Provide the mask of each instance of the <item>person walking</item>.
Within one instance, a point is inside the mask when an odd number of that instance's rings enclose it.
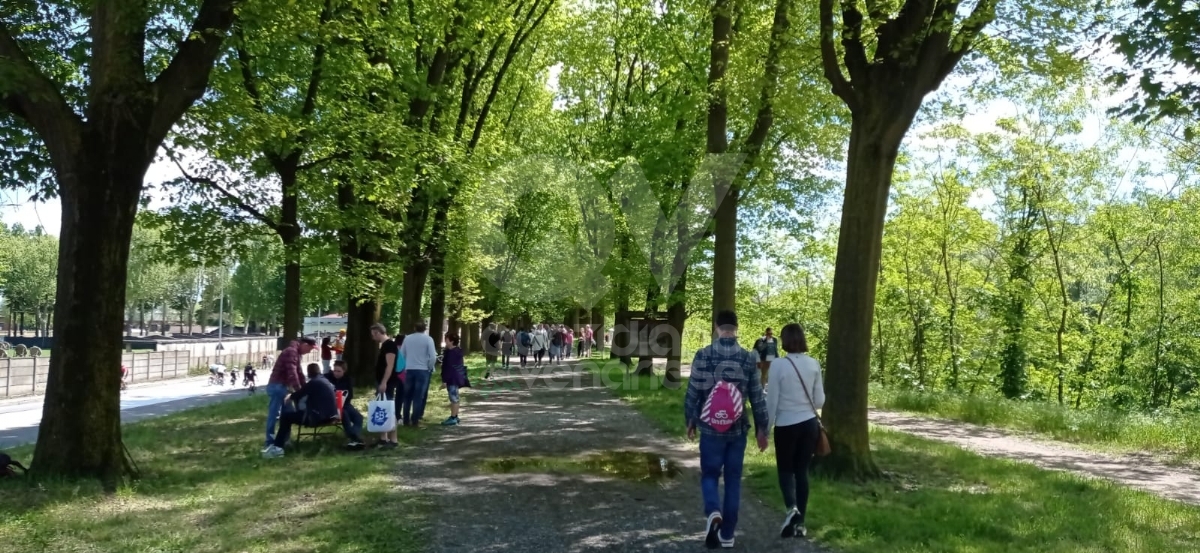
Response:
[[[405,337],[399,351],[405,357],[407,375],[404,388],[404,397],[402,408],[398,413],[402,420],[404,426],[416,427],[423,418],[430,380],[437,358],[437,351],[433,340],[426,332],[427,327],[425,321],[417,322],[412,333]]]
[[[535,368],[541,367],[543,358],[545,357],[547,349],[549,345],[549,339],[544,325],[538,325],[536,329],[533,333],[533,350],[535,358]]]
[[[488,379],[492,378],[491,373],[495,369],[498,355],[500,352],[501,336],[495,323],[489,323],[483,333],[485,357],[485,372],[484,379]]]
[[[560,364],[562,360],[562,350],[564,345],[565,335],[561,326],[556,327],[552,327],[550,342],[550,360],[556,365]]]
[[[820,421],[816,411],[824,406],[825,396],[819,363],[807,354],[808,348],[804,331],[800,324],[793,323],[784,326],[781,332],[782,347],[788,354],[771,362],[767,395],[769,426],[774,428],[775,452],[779,484],[787,513],[780,534],[782,538],[807,536],[805,521],[809,492],[808,468],[817,446],[820,435]]]
[[[756,355],[740,346],[737,340],[737,315],[732,311],[720,311],[716,316],[717,339],[696,353],[692,365],[684,406],[688,438],[694,441],[699,432],[700,448],[701,484],[706,522],[706,547],[711,548],[733,548],[739,510],[742,473],[750,422],[743,414],[746,400],[750,401],[759,451],[766,451],[769,423],[768,410],[756,365]],[[720,495],[719,482],[723,475],[725,483],[724,501]]]
[[[446,339],[447,346],[443,353],[441,376],[443,383],[447,390],[450,404],[451,416],[441,424],[445,426],[454,426],[459,424],[460,404],[460,388],[470,387],[465,364],[463,351],[459,346],[459,337],[454,334],[447,334]]]
[[[770,381],[768,371],[772,362],[779,357],[778,348],[778,342],[774,336],[771,326],[765,329],[764,335],[757,339],[754,345],[754,349],[758,355],[758,366],[762,375],[763,384],[768,384]]]
[[[322,362],[322,367],[325,373],[330,373],[332,369],[332,363],[333,357],[331,345],[331,337],[327,336],[322,338],[320,346],[320,354]]]
[[[517,350],[521,369],[525,369],[527,365],[529,353],[532,348],[532,335],[528,328],[523,327],[517,334]]]
[[[300,369],[302,357],[312,351],[317,345],[315,338],[305,336],[287,346],[275,361],[268,381],[267,392],[269,400],[266,424],[266,440],[264,445],[263,452],[267,451],[274,443],[276,426],[286,405],[285,398],[300,389],[306,380]]]
[[[399,352],[399,346],[388,335],[388,331],[384,325],[377,323],[370,327],[372,338],[379,346],[375,366],[375,380],[377,393],[383,395],[385,400],[390,399],[395,403],[395,411],[398,416],[407,387],[400,374],[396,372],[396,363]],[[390,449],[398,446],[397,434],[394,429],[383,434],[376,446],[385,449]]]
[[[507,373],[511,368],[511,358],[513,354],[513,349],[515,336],[512,330],[506,327],[502,327],[501,338],[502,352],[502,367]]]
[[[564,332],[564,344],[563,357],[567,359],[571,358],[572,349],[574,342],[574,337],[573,330],[569,327],[567,327]]]

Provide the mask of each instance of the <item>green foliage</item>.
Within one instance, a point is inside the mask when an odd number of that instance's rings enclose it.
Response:
[[[1191,3],[1178,0],[1134,0],[1128,15],[1112,22],[1115,31],[1111,36],[1112,45],[1127,64],[1111,72],[1110,80],[1118,86],[1136,85],[1133,96],[1120,111],[1140,122],[1144,122],[1164,117],[1190,119],[1197,115],[1196,106],[1200,98],[1200,85],[1197,81],[1197,74],[1200,70],[1200,55],[1194,38],[1200,33],[1200,14]]]
[[[58,238],[46,234],[40,226],[31,232],[24,230],[19,224],[10,229],[4,229],[0,236],[0,291],[3,295],[7,309],[14,314],[26,313],[36,315],[38,322],[46,320],[55,305],[58,259]]]
[[[952,446],[876,428],[871,433],[872,454],[889,472],[889,478],[865,483],[813,479],[806,525],[816,541],[846,553],[893,551],[1057,552],[1098,551],[1167,553],[1200,547],[1200,538],[1189,526],[1200,523],[1200,509],[1114,484],[1016,462],[987,458]],[[680,418],[686,385],[671,390],[652,377],[639,377],[626,381],[621,366],[610,363],[589,369],[603,376],[604,383],[664,432],[681,440],[686,430]],[[747,448],[744,482],[760,498],[782,508],[773,448],[761,453]],[[1004,402],[1006,406],[1028,405],[1028,402]]]

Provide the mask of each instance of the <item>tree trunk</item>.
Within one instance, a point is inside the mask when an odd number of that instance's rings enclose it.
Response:
[[[727,123],[728,112],[725,76],[727,70],[732,30],[733,0],[715,0],[711,12],[713,20],[710,47],[710,61],[708,79],[709,102],[707,107],[706,150],[709,154],[723,155],[728,149]],[[716,197],[721,201],[717,208],[715,222],[713,272],[713,293],[712,312],[714,321],[718,311],[734,309],[736,304],[736,273],[737,191],[729,177],[715,179]]]
[[[400,332],[406,334],[413,331],[415,324],[422,319],[421,313],[425,284],[430,268],[429,261],[421,259],[417,259],[409,262],[403,273],[403,286],[401,300],[401,327]]]
[[[468,349],[468,353],[478,353],[483,351],[483,349],[479,334],[480,326],[479,322],[473,322],[466,325],[466,343],[469,344]]]
[[[687,275],[685,269],[680,275],[674,289],[668,297],[667,302],[667,320],[674,333],[674,341],[668,355],[665,368],[664,381],[668,387],[677,388],[681,380],[682,347],[687,315],[686,306],[686,297]]]
[[[457,335],[461,335],[460,307],[462,300],[461,296],[462,292],[462,285],[461,280],[457,277],[451,278],[451,303],[452,307],[449,315],[448,332]]]
[[[375,298],[365,297],[351,297],[348,302],[347,313],[347,330],[345,350],[343,358],[352,377],[360,386],[367,385],[375,386],[375,362],[379,346],[372,338],[369,328],[380,320],[381,303]]]
[[[429,335],[434,338],[435,346],[440,353],[442,349],[442,340],[444,336],[442,332],[446,315],[446,297],[444,271],[444,266],[439,258],[435,263],[430,275],[430,286],[431,304],[429,330]]]
[[[661,302],[661,289],[656,280],[652,279],[647,286],[647,292],[645,308],[646,315],[649,317],[657,313]],[[653,376],[653,359],[652,352],[648,351],[646,355],[640,355],[637,364],[636,373],[640,376]],[[639,333],[636,337],[639,343],[639,347],[645,348],[647,346],[640,344],[642,333],[649,337],[649,328],[641,328]],[[633,334],[629,338],[634,339]]]
[[[903,132],[894,132],[900,125],[889,117],[906,117],[902,114],[881,110],[876,114],[858,112],[853,117],[847,164],[847,178],[837,253],[831,306],[826,378],[827,399],[823,415],[833,453],[820,461],[821,470],[832,474],[855,478],[877,477],[879,473],[870,453],[867,415],[872,326],[884,223],[893,171]]]
[[[58,262],[55,327],[56,345],[50,363],[43,413],[31,467],[37,474],[99,478],[107,487],[113,487],[130,472],[124,461],[120,424],[119,372],[114,369],[120,364],[129,248],[144,176],[156,149],[146,150],[136,138],[145,134],[126,129],[109,134],[92,131],[82,138],[81,159],[69,165],[56,160],[62,216]],[[135,136],[135,140],[113,140],[111,136]]]
[[[290,340],[294,340],[302,334],[302,324],[301,303],[302,299],[301,282],[301,264],[296,243],[299,237],[295,237],[291,245],[284,243],[285,251],[295,251],[294,255],[289,253],[285,265],[285,281],[283,319],[283,336]]]
[[[598,352],[602,351],[604,346],[603,338],[605,331],[604,313],[605,309],[605,305],[602,301],[600,304],[593,307],[591,312],[590,323],[593,333],[593,340],[596,344],[593,348]]]

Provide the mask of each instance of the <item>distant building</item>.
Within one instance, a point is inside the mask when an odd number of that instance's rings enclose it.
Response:
[[[331,314],[319,317],[304,317],[303,335],[319,335],[335,334],[340,330],[345,328],[347,323],[347,316],[339,314]]]

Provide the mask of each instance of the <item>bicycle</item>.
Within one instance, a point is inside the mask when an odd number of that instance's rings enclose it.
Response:
[[[208,383],[210,385],[223,386],[225,375],[225,366],[218,364],[212,364],[210,367],[210,373]]]

